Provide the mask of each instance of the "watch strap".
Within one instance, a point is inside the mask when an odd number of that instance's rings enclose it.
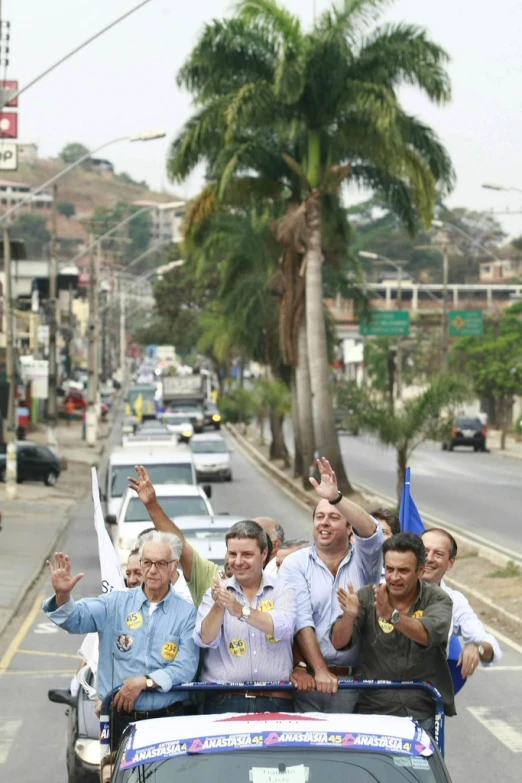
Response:
[[[336,505],[343,499],[343,495],[341,491],[339,489],[338,493],[338,497],[334,500],[329,500],[329,503],[332,505]]]

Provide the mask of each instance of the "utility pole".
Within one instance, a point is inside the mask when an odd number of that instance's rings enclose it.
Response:
[[[448,301],[447,297],[448,287],[448,255],[445,247],[441,246],[439,249],[443,257],[443,295],[441,321],[441,361],[440,368],[442,373],[447,372],[448,368],[449,336],[448,309]]]
[[[396,362],[396,395],[398,400],[402,400],[402,342],[400,336],[397,341]],[[397,298],[397,308],[400,312],[402,308],[402,270],[400,265],[397,266],[398,275]]]
[[[98,243],[95,253],[91,253],[89,272],[89,314],[88,337],[88,402],[86,420],[86,440],[88,445],[94,447],[97,439],[97,415],[98,375],[98,337],[99,333],[98,324],[98,284],[100,264],[101,243]]]
[[[50,262],[49,277],[49,359],[47,415],[47,443],[51,446],[57,446],[57,384],[58,380],[57,373],[57,278],[58,274],[57,261],[57,199],[58,189],[56,183],[53,187],[53,194]]]
[[[120,321],[119,325],[120,337],[120,362],[121,384],[123,388],[125,378],[126,352],[126,340],[125,317],[125,293],[122,285],[120,288]]]
[[[6,226],[3,232],[4,273],[5,279],[5,309],[6,331],[6,375],[9,388],[6,435],[6,471],[5,475],[6,489],[6,499],[11,500],[17,498],[17,455],[16,446],[15,383],[14,341],[13,328],[13,307],[11,269],[11,250],[9,230]]]

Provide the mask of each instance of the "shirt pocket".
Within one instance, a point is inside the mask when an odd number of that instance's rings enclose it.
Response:
[[[151,658],[156,664],[158,668],[162,668],[174,662],[179,654],[180,640],[179,634],[175,633],[165,633],[156,635],[151,646]]]
[[[136,650],[136,634],[127,628],[123,629],[112,629],[112,635],[111,650],[116,660],[128,660],[134,657]]]

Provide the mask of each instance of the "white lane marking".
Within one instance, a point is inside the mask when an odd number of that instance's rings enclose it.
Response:
[[[468,711],[499,741],[509,750],[515,753],[522,753],[522,720],[513,714],[509,717],[509,721],[500,716],[506,716],[506,711],[497,708],[483,707],[467,707]]]
[[[522,645],[517,643],[509,637],[503,634],[496,629],[491,626],[484,624],[485,630],[495,636],[499,642],[508,646],[512,649],[521,654],[522,654]]]
[[[12,745],[15,739],[16,735],[22,724],[22,719],[15,719],[7,720],[5,719],[0,721],[0,764],[4,764],[7,760]]]
[[[32,633],[39,634],[49,634],[58,633],[59,629],[53,622],[43,622],[37,624],[34,629]]]
[[[496,665],[488,667],[482,667],[482,671],[490,672],[517,671],[522,671],[522,666],[518,665],[513,665],[499,666]]]

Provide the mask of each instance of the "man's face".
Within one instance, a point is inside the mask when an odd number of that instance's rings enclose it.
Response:
[[[279,570],[283,562],[288,555],[298,550],[300,547],[292,547],[288,548],[283,545],[278,551],[276,560],[277,570]]]
[[[134,554],[129,557],[126,569],[126,575],[127,585],[130,589],[141,585],[143,578],[140,562],[139,554]]]
[[[313,537],[318,551],[327,553],[337,551],[349,547],[349,539],[352,532],[352,528],[338,510],[336,505],[331,505],[328,500],[322,499],[317,506],[315,512],[313,528]]]
[[[450,542],[447,537],[440,533],[428,531],[423,534],[422,538],[426,551],[427,556],[422,578],[423,580],[432,584],[439,585],[444,576],[447,571],[452,568],[455,562],[455,558],[450,558]]]
[[[415,592],[418,579],[420,578],[422,569],[418,569],[417,559],[413,551],[402,552],[394,551],[389,551],[385,553],[385,575],[387,587],[390,595],[396,598],[403,598]]]
[[[141,561],[144,587],[156,591],[167,591],[169,587],[173,571],[177,568],[177,561],[172,562],[172,553],[168,544],[162,543],[148,543],[144,545]]]
[[[262,527],[272,543],[272,547],[271,560],[275,557],[280,547],[282,542],[277,536],[276,527],[276,523],[273,519],[264,517],[258,517],[252,520],[256,522]]]
[[[266,549],[261,551],[256,539],[248,538],[244,539],[230,538],[227,543],[227,549],[228,567],[237,580],[239,584],[248,586],[259,583],[261,579],[264,561],[267,553]]]
[[[108,764],[106,764],[102,771],[101,779],[102,783],[110,783],[110,781],[112,773],[112,765]]]

